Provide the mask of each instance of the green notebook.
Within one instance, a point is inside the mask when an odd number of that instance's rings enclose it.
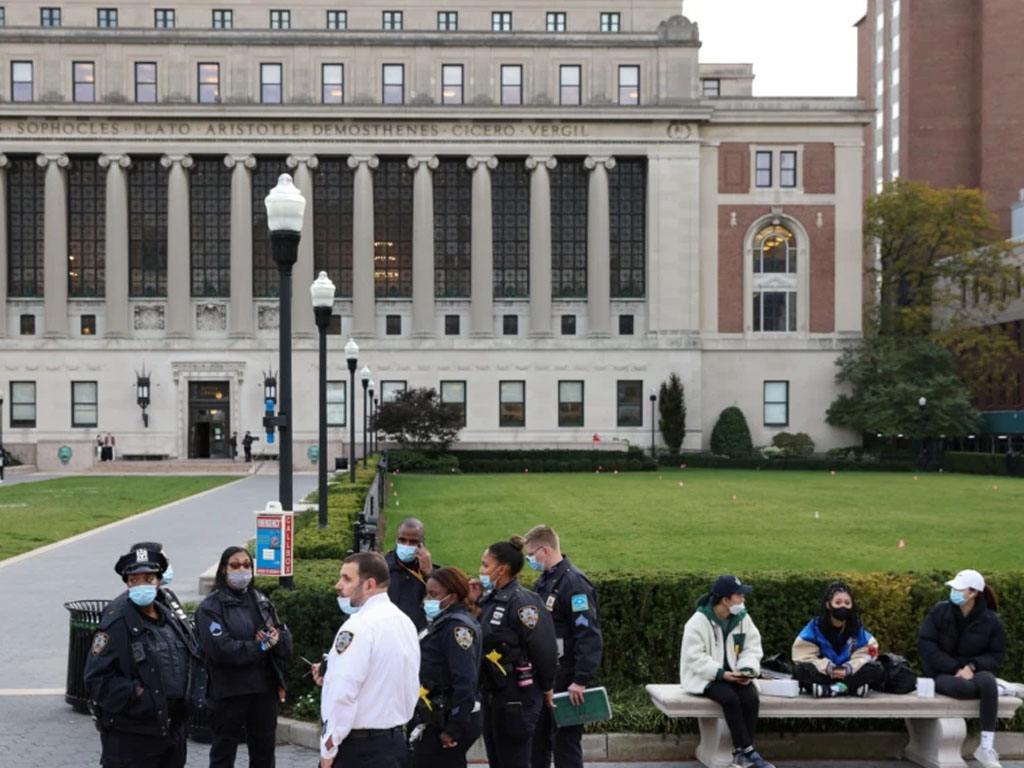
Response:
[[[583,703],[579,706],[573,706],[569,700],[568,692],[555,694],[554,701],[556,707],[553,711],[556,726],[569,726],[592,722],[604,721],[611,719],[612,715],[607,693],[604,687],[585,689]]]

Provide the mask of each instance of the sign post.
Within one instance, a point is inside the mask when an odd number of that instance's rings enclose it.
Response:
[[[293,557],[294,513],[289,510],[283,510],[279,501],[268,501],[265,510],[254,512],[256,518],[255,575],[276,576],[282,579],[290,579],[293,575]]]

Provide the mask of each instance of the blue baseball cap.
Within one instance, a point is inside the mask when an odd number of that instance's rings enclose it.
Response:
[[[729,597],[735,594],[747,595],[752,589],[752,586],[743,584],[738,578],[730,574],[725,574],[718,577],[715,581],[711,589],[711,594],[718,599]]]

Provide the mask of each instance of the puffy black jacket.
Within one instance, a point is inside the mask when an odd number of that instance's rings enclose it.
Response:
[[[960,668],[973,664],[976,671],[995,672],[1005,659],[1006,641],[1004,629],[998,614],[989,609],[983,597],[979,597],[970,613],[965,617],[960,608],[949,601],[943,601],[935,605],[919,629],[918,642],[921,668],[925,675],[931,677],[941,674],[955,674]]]
[[[283,665],[292,655],[292,639],[287,626],[280,623],[272,605],[267,598],[250,586],[244,593],[237,593],[228,588],[218,589],[205,598],[198,609],[196,620],[208,676],[207,698],[214,700],[235,696],[272,691],[284,686]],[[268,622],[279,629],[280,641],[268,651],[262,650],[260,642],[255,639],[257,631],[266,628]]]

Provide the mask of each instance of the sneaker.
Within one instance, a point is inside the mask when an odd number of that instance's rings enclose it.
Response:
[[[1024,699],[1024,684],[1005,681],[997,678],[997,685],[1000,696],[1006,696]]]
[[[870,689],[869,685],[866,684],[859,686],[854,690],[852,692],[854,696],[861,697],[865,697],[868,693]]]
[[[762,758],[756,750],[746,756],[752,761],[748,764],[754,768],[775,768],[773,764],[769,763]]]
[[[984,768],[1002,768],[998,753],[992,748],[980,746],[973,752],[973,758]]]
[[[812,687],[812,693],[815,698],[824,698],[838,696],[846,692],[848,687],[845,684],[841,683],[825,684],[815,683]]]

